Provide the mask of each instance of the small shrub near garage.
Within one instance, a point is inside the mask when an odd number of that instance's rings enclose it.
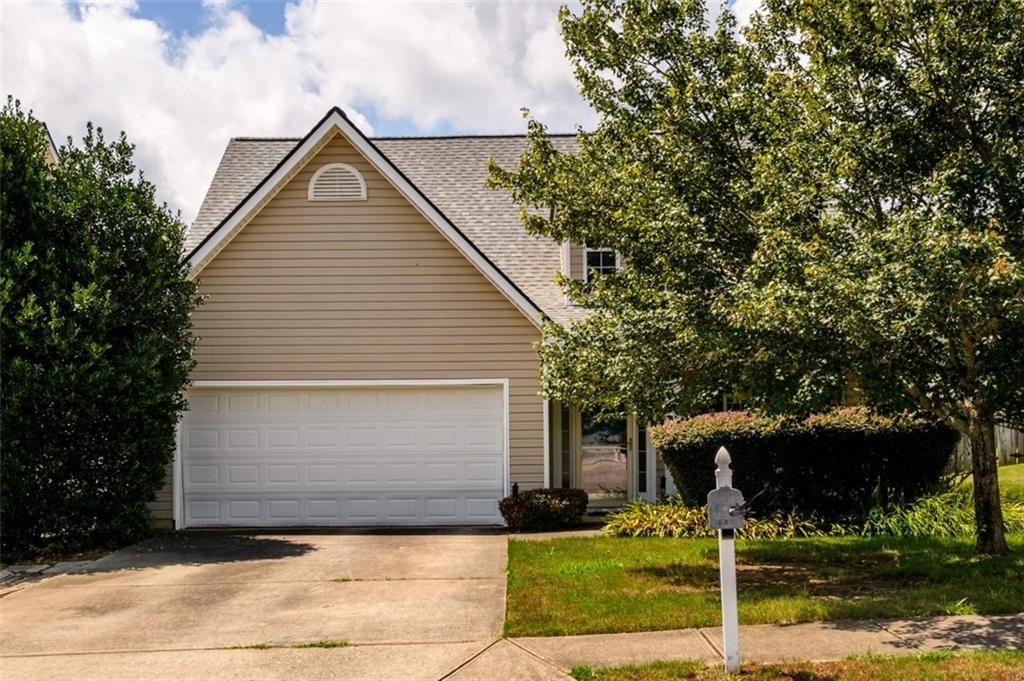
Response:
[[[798,512],[827,521],[865,514],[874,505],[907,502],[942,489],[946,467],[958,438],[954,430],[932,420],[909,414],[886,416],[858,407],[845,407],[803,418],[756,415],[744,412],[721,412],[668,422],[653,429],[652,437],[674,478],[685,505],[705,505],[707,492],[715,486],[713,458],[718,447],[727,446],[733,460],[734,486],[743,492],[751,515],[764,518],[776,512]]]
[[[500,511],[510,531],[516,532],[560,529],[578,524],[586,512],[588,500],[588,494],[583,489],[564,489],[553,488],[529,490],[511,495],[501,500],[499,505]]]

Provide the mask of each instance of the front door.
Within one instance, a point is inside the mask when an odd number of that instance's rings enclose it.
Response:
[[[622,505],[627,499],[629,490],[628,439],[628,423],[626,419],[599,420],[585,413],[581,415],[581,461],[582,487],[588,494],[591,507]]]

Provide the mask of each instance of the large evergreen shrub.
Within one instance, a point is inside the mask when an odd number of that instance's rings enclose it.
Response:
[[[46,136],[40,123],[9,99],[0,118],[0,252],[0,331],[3,391],[0,424],[2,435],[0,518],[3,562],[46,551],[64,552],[131,541],[146,532],[150,524],[146,505],[164,483],[165,468],[172,458],[178,417],[185,405],[183,393],[194,360],[189,313],[198,300],[196,284],[186,279],[187,268],[181,261],[183,225],[168,209],[156,202],[154,187],[137,173],[132,160],[133,149],[123,136],[110,144],[90,125],[80,145],[65,145],[56,164],[46,162]]]
[[[927,418],[909,415],[883,416],[862,408],[848,407],[804,418],[760,416],[743,412],[722,412],[669,422],[654,429],[652,438],[673,476],[683,501],[692,505],[705,504],[708,491],[714,487],[714,456],[718,448],[725,445],[733,458],[734,486],[743,492],[750,510],[761,517],[777,512],[797,511],[830,519],[865,513],[874,503],[905,502],[938,490],[958,436],[952,429]]]

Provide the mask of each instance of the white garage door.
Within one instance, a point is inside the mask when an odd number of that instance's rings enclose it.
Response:
[[[183,417],[181,435],[185,525],[193,526],[500,524],[497,506],[505,485],[505,410],[502,386],[444,386],[289,389],[193,389],[189,395],[190,409]]]

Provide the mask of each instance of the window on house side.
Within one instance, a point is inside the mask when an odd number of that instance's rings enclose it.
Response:
[[[617,255],[615,251],[611,249],[597,249],[585,248],[586,265],[585,272],[585,281],[589,281],[592,273],[604,276],[615,272],[617,268]]]

